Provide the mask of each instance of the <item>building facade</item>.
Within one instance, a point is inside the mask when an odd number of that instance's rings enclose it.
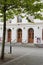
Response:
[[[25,43],[36,44],[40,43],[38,44],[43,44],[43,23],[14,23],[16,24],[11,23],[7,23],[6,28],[6,38],[5,42],[11,42],[9,41],[16,43]],[[0,24],[0,42],[2,42],[3,32],[3,24]]]

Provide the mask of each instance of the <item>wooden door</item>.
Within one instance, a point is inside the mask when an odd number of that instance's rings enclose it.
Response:
[[[33,43],[34,41],[34,31],[31,27],[28,31],[28,43]]]
[[[17,31],[17,42],[22,42],[22,31],[23,30],[19,29]]]
[[[11,42],[11,29],[8,29],[8,37],[7,41],[10,42]]]

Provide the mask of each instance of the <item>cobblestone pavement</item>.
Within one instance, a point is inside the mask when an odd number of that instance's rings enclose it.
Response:
[[[12,56],[14,59],[11,60],[2,64],[3,65],[43,65],[43,48],[33,48],[21,47],[12,47],[12,55],[14,56]],[[6,54],[9,53],[10,47],[6,46],[5,48],[5,52]],[[7,51],[7,52],[6,53],[6,51]],[[15,56],[16,56],[17,57],[15,57]]]

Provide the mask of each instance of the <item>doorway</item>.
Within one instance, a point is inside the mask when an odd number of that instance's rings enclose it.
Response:
[[[19,29],[17,31],[17,42],[22,42],[22,31],[23,30]]]
[[[31,27],[28,31],[28,43],[33,43],[34,41],[34,31]]]
[[[7,42],[10,42],[11,40],[11,29],[8,29],[8,33]]]

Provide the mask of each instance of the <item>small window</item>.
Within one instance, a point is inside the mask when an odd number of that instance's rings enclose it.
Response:
[[[22,22],[22,18],[19,14],[17,17],[17,22]]]
[[[10,23],[13,21],[10,19],[9,22]]]

